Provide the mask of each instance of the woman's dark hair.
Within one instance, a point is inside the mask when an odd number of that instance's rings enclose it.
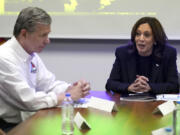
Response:
[[[146,24],[145,23],[149,24],[152,30],[153,35],[155,42],[155,44],[153,48],[153,55],[155,56],[156,60],[159,59],[161,59],[164,48],[164,47],[167,43],[168,39],[160,22],[154,17],[142,17],[144,18],[140,18],[135,24],[132,29],[131,34],[131,41],[135,46],[135,38],[137,31],[138,27],[142,24]]]

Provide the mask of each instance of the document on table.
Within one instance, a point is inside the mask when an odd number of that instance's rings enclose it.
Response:
[[[77,101],[74,101],[74,108],[88,108],[88,104],[90,99],[86,98],[81,98]]]
[[[180,101],[180,94],[160,94],[156,96],[157,101],[158,100],[169,101],[169,100],[174,101]]]
[[[74,101],[74,108],[87,108],[89,107],[105,111],[110,112],[114,111],[118,111],[117,107],[114,101],[110,101],[108,100],[95,97],[92,96],[91,98],[82,98],[77,101]],[[62,105],[61,105],[57,107],[62,107]]]
[[[81,98],[78,100],[73,102],[74,106],[74,108],[88,108],[88,103],[90,99],[86,98]],[[58,107],[62,107],[62,105],[58,105],[60,106],[56,106]]]
[[[122,95],[120,98],[120,100],[127,101],[137,101],[142,102],[155,101],[156,99],[156,97],[155,96],[148,93],[130,93],[132,94]]]
[[[152,135],[167,135],[166,129],[167,130],[168,130],[172,131],[172,127],[162,127],[164,128],[157,129],[152,131]],[[173,132],[169,132],[171,133]],[[170,134],[170,135],[171,135],[172,134]]]

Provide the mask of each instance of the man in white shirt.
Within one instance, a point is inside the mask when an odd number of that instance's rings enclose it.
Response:
[[[90,87],[89,83],[84,80],[77,81],[72,85],[65,82],[56,80],[54,75],[49,71],[48,71],[40,58],[37,53],[41,52],[46,45],[50,43],[48,36],[51,30],[50,26],[51,24],[51,17],[43,10],[39,8],[35,7],[29,7],[22,10],[19,15],[16,21],[14,28],[13,37],[1,46],[0,47],[0,109],[0,124],[1,128],[5,130],[13,126],[22,121],[20,111],[36,111],[40,109],[47,108],[55,107],[61,104],[65,96],[65,92],[70,93],[73,100],[77,100],[89,94]]]

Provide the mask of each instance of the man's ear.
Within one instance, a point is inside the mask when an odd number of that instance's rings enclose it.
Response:
[[[25,29],[21,29],[20,34],[20,35],[22,38],[26,38],[27,34],[27,30]]]

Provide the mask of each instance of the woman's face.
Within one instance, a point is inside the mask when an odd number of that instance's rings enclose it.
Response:
[[[139,25],[139,26],[136,31],[135,41],[137,50],[139,55],[144,56],[148,56],[152,54],[153,46],[154,42],[154,38],[151,27],[150,26],[148,23],[146,23]]]

